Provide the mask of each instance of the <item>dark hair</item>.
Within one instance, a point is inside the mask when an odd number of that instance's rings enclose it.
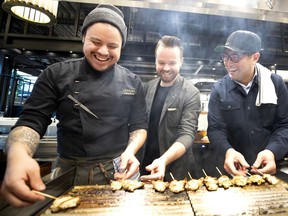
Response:
[[[157,50],[160,45],[163,45],[164,47],[168,47],[172,48],[177,47],[180,49],[180,54],[182,58],[183,56],[183,49],[182,44],[180,39],[174,36],[173,36],[166,35],[162,37],[158,42],[155,49],[155,55],[157,51]]]

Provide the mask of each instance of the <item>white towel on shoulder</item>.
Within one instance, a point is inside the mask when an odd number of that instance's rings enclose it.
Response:
[[[274,84],[271,79],[271,75],[272,73],[270,70],[258,63],[256,65],[256,69],[258,73],[258,92],[256,100],[256,106],[260,106],[262,104],[277,104],[277,100],[278,98],[276,93]]]

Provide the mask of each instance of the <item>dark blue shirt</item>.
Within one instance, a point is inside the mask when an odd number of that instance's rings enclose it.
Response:
[[[256,98],[258,91],[258,87],[257,76],[255,77],[248,95],[240,85],[236,83],[227,75],[215,84],[212,88],[208,109],[208,136],[214,150],[219,153],[219,157],[223,157],[229,148],[233,148],[243,154],[247,162],[251,165],[255,162],[258,153],[265,149],[271,150],[274,154],[276,160],[282,159],[288,151],[288,92],[285,84],[280,76],[272,74],[271,78],[274,84],[276,93],[278,98],[277,104],[262,104],[260,107],[255,105]]]

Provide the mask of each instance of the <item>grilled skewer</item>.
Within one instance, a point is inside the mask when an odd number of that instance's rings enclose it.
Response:
[[[126,179],[128,180],[123,180],[122,184],[122,188],[127,191],[133,192],[134,191],[137,189],[143,188],[144,187],[144,183],[136,180],[132,180]]]
[[[265,180],[266,181],[271,184],[274,185],[278,183],[279,181],[276,177],[269,174],[265,174],[258,170],[257,170],[263,177]]]
[[[222,188],[227,189],[233,185],[233,183],[230,178],[226,175],[221,174],[223,173],[217,168],[219,167],[216,167],[217,170],[221,176],[218,178],[218,186],[220,187],[224,187]]]
[[[208,176],[204,170],[203,168],[202,170],[205,175],[205,177],[203,181],[205,186],[206,186],[207,190],[211,191],[215,191],[218,190],[218,181],[216,177],[214,177]]]
[[[153,187],[156,191],[160,192],[164,192],[169,185],[169,183],[167,182],[165,182],[161,180],[155,180],[157,181],[152,181]]]
[[[199,179],[193,179],[190,173],[188,171],[188,174],[190,178],[190,180],[186,182],[185,187],[185,189],[192,191],[196,191],[197,190],[201,187],[203,183],[203,179],[204,179],[203,177]]]
[[[187,181],[185,180],[172,180],[169,185],[169,190],[174,193],[179,193],[184,191],[185,189],[185,185]]]
[[[74,208],[80,204],[80,197],[75,197],[68,195],[61,196],[59,197],[58,198],[53,196],[41,193],[41,195],[46,196],[50,198],[55,199],[50,207],[51,211],[54,213],[71,208]],[[40,194],[40,192],[38,192],[36,193]],[[35,192],[37,191],[33,191]]]
[[[122,189],[122,185],[123,181],[121,180],[112,180],[111,179],[110,184],[112,191],[121,190]]]
[[[243,187],[247,185],[247,182],[248,178],[244,176],[234,176],[232,180],[233,184],[233,185],[241,187]]]

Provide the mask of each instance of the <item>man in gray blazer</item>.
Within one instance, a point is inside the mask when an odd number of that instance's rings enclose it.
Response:
[[[143,150],[142,160],[140,172],[142,181],[154,180],[163,179],[161,180],[171,181],[173,177],[178,180],[180,180],[188,177],[188,171],[193,177],[197,177],[197,169],[193,155],[192,148],[193,141],[197,130],[199,114],[201,110],[200,93],[198,89],[194,86],[192,82],[186,79],[179,74],[183,61],[183,48],[179,38],[172,36],[163,36],[158,43],[155,50],[156,60],[156,70],[159,77],[144,84],[144,90],[146,94],[146,103],[149,116],[149,127],[147,140]]]

